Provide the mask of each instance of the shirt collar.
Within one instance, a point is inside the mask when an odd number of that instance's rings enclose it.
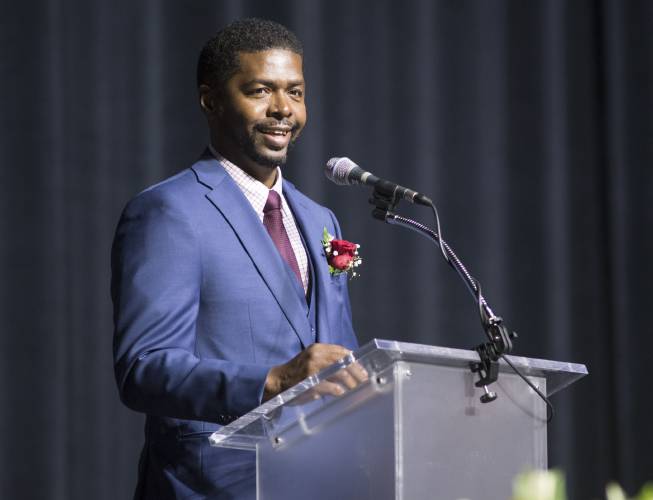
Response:
[[[221,155],[210,143],[208,147],[214,156],[222,165],[251,203],[257,212],[262,213],[269,193],[268,187],[264,184]],[[270,188],[278,193],[284,202],[282,185],[283,181],[281,169],[277,166],[276,169],[276,179],[274,185]]]

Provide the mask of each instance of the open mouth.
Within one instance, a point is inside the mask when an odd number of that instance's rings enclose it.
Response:
[[[263,135],[266,145],[274,149],[281,149],[285,147],[289,143],[291,136],[292,128],[268,128],[262,127],[257,130]]]
[[[280,136],[284,137],[290,133],[292,129],[288,128],[282,128],[284,129],[276,128],[260,128],[259,131],[267,135]]]

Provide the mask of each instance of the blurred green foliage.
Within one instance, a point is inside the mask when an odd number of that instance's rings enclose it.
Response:
[[[513,495],[512,500],[567,500],[564,474],[558,470],[549,470],[545,471],[532,471],[520,474],[515,479],[513,485]],[[653,483],[648,483],[644,485],[638,494],[634,497],[629,499],[621,487],[615,483],[610,483],[606,488],[606,500],[653,500]]]

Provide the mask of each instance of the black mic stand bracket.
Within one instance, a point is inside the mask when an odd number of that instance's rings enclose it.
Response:
[[[481,293],[480,284],[470,274],[457,256],[445,241],[441,239],[439,234],[417,221],[398,215],[394,211],[400,200],[395,190],[389,190],[384,187],[375,187],[372,196],[369,201],[375,207],[372,212],[372,216],[376,219],[394,225],[398,225],[415,231],[435,243],[442,251],[448,263],[456,271],[466,284],[469,291],[475,298],[479,307],[482,326],[488,338],[487,342],[479,345],[475,349],[479,356],[479,361],[470,363],[470,368],[472,372],[479,375],[479,379],[474,385],[484,388],[484,393],[480,399],[484,404],[493,401],[497,398],[496,393],[489,391],[487,386],[498,380],[499,370],[499,357],[512,351],[512,340],[518,336],[515,332],[509,332],[502,319],[494,314]]]
[[[375,186],[373,191],[372,198],[369,199],[369,203],[375,206],[372,212],[372,216],[376,219],[385,222],[389,222],[387,218],[394,216],[393,212],[400,199],[399,199],[395,190],[388,190],[383,187],[379,187]]]
[[[497,398],[496,393],[488,390],[487,386],[498,380],[499,366],[499,358],[504,354],[511,352],[512,348],[512,338],[516,338],[517,334],[514,332],[509,333],[506,327],[499,316],[488,319],[484,327],[486,334],[490,340],[474,348],[479,355],[480,361],[470,363],[471,372],[479,374],[479,379],[475,384],[476,387],[483,387],[485,393],[480,397],[481,402],[486,403],[493,401]]]

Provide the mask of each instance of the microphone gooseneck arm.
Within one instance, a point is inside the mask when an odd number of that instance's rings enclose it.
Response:
[[[481,323],[489,341],[480,345],[475,349],[479,355],[479,362],[470,363],[471,372],[479,374],[479,380],[475,382],[475,386],[483,388],[484,394],[480,397],[481,403],[488,403],[497,399],[496,393],[489,391],[487,386],[494,382],[498,379],[499,367],[498,362],[499,358],[503,359],[512,369],[515,373],[525,381],[547,405],[547,423],[554,417],[554,408],[546,396],[526,377],[516,368],[506,355],[513,349],[512,340],[518,337],[516,332],[509,332],[502,319],[494,313],[482,293],[480,282],[472,276],[460,259],[442,237],[439,218],[435,205],[431,203],[437,226],[437,232],[425,225],[412,219],[394,213],[394,209],[400,200],[395,194],[379,189],[375,186],[373,197],[368,201],[376,207],[372,213],[373,217],[389,224],[406,228],[416,232],[430,240],[438,246],[444,259],[456,272],[462,280],[478,305]]]
[[[494,314],[487,301],[482,294],[480,282],[472,276],[460,259],[442,237],[438,213],[435,205],[431,203],[438,230],[434,231],[425,225],[409,218],[397,214],[393,211],[399,200],[397,196],[375,187],[370,203],[376,207],[372,212],[373,217],[393,225],[397,225],[408,228],[429,239],[438,246],[444,259],[458,274],[475,300],[479,309],[479,314],[483,328],[490,342],[481,348],[495,361],[502,354],[512,352],[512,339],[517,337],[516,333],[508,331],[503,322],[502,318]]]
[[[446,241],[442,240],[436,232],[427,226],[412,219],[396,214],[392,212],[388,212],[385,221],[392,225],[396,225],[410,229],[427,238],[434,242],[438,247],[442,246],[443,250],[447,256],[447,261],[452,268],[456,271],[465,284],[468,290],[477,301],[479,306],[483,308],[489,320],[499,320],[500,318],[495,315],[486,300],[482,295],[479,290],[478,282],[472,276],[459,258],[450,247]]]

